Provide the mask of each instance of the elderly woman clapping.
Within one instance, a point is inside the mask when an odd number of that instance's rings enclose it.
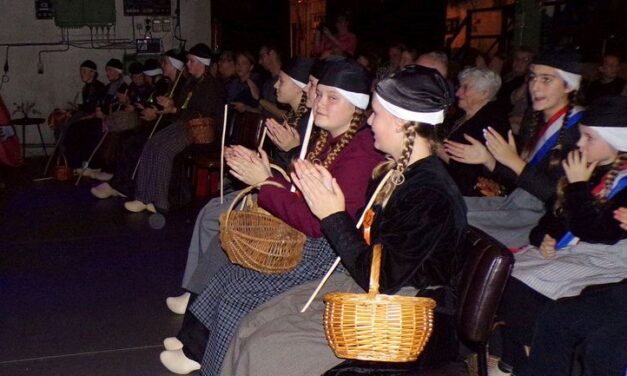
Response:
[[[502,189],[492,184],[485,185],[489,181],[486,177],[487,173],[483,166],[465,164],[455,159],[456,147],[461,144],[485,143],[483,133],[489,127],[505,137],[510,129],[506,113],[502,110],[494,100],[501,85],[501,79],[497,74],[486,68],[471,67],[462,71],[459,75],[460,86],[456,93],[458,100],[458,106],[464,113],[444,131],[445,149],[437,153],[447,164],[447,168],[464,196],[473,196],[492,195],[502,193]]]

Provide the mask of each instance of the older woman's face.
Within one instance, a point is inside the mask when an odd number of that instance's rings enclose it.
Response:
[[[457,90],[456,95],[458,99],[458,104],[461,109],[467,112],[471,111],[475,111],[482,107],[489,101],[488,96],[486,92],[481,90],[476,90],[475,80],[470,78],[465,79],[461,80],[459,89]]]

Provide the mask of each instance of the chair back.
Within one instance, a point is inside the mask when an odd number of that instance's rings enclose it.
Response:
[[[264,122],[264,118],[262,114],[247,111],[243,112],[232,111],[227,127],[226,144],[229,145],[241,145],[252,150],[256,150],[259,144],[263,132]]]
[[[480,230],[470,227],[466,232],[466,242],[465,246],[466,258],[458,288],[458,295],[457,324],[459,337],[468,345],[472,347],[485,344],[491,334],[496,313],[500,304],[501,298],[514,262],[513,255],[504,245]]]

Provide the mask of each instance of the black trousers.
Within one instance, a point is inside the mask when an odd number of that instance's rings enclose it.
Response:
[[[188,308],[185,312],[182,325],[177,337],[184,344],[183,351],[188,358],[200,363],[201,363],[209,337],[209,331],[191,312],[189,308],[198,295],[193,293],[192,292],[188,304]]]
[[[502,330],[503,344],[501,361],[516,369],[525,365],[528,359],[524,347],[526,345],[531,345],[533,338],[534,328],[539,316],[546,304],[552,301],[552,300],[534,290],[516,278],[510,277],[504,292],[498,316],[498,321],[504,321],[505,325]]]

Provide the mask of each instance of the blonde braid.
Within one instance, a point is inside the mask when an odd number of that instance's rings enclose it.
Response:
[[[299,104],[296,109],[294,118],[294,122],[289,125],[291,125],[295,128],[299,129],[299,124],[304,115],[308,110],[308,108],[306,105],[307,97],[307,93],[303,92]]]
[[[309,161],[313,162],[317,161],[320,155],[325,148],[328,141],[329,136],[329,132],[325,130],[320,129],[318,133],[318,137],[315,145],[313,151],[309,152],[306,157]]]
[[[329,169],[332,164],[341,152],[349,143],[357,132],[361,127],[363,123],[364,119],[364,111],[356,108],[352,118],[351,123],[347,131],[343,133],[339,141],[335,144],[326,157],[323,163],[323,166],[328,169]]]
[[[625,169],[625,164],[627,164],[627,153],[620,153],[615,160],[610,171],[607,174],[606,181],[604,186],[598,198],[601,204],[605,204],[607,200],[609,193],[611,192],[612,186],[618,173]]]
[[[376,167],[373,173],[373,177],[379,176],[383,173],[393,169],[392,175],[388,181],[385,184],[375,199],[375,204],[384,204],[389,198],[396,187],[404,183],[405,178],[404,173],[409,163],[420,124],[415,122],[409,122],[403,125],[404,139],[403,149],[398,160],[399,161],[389,160]]]

